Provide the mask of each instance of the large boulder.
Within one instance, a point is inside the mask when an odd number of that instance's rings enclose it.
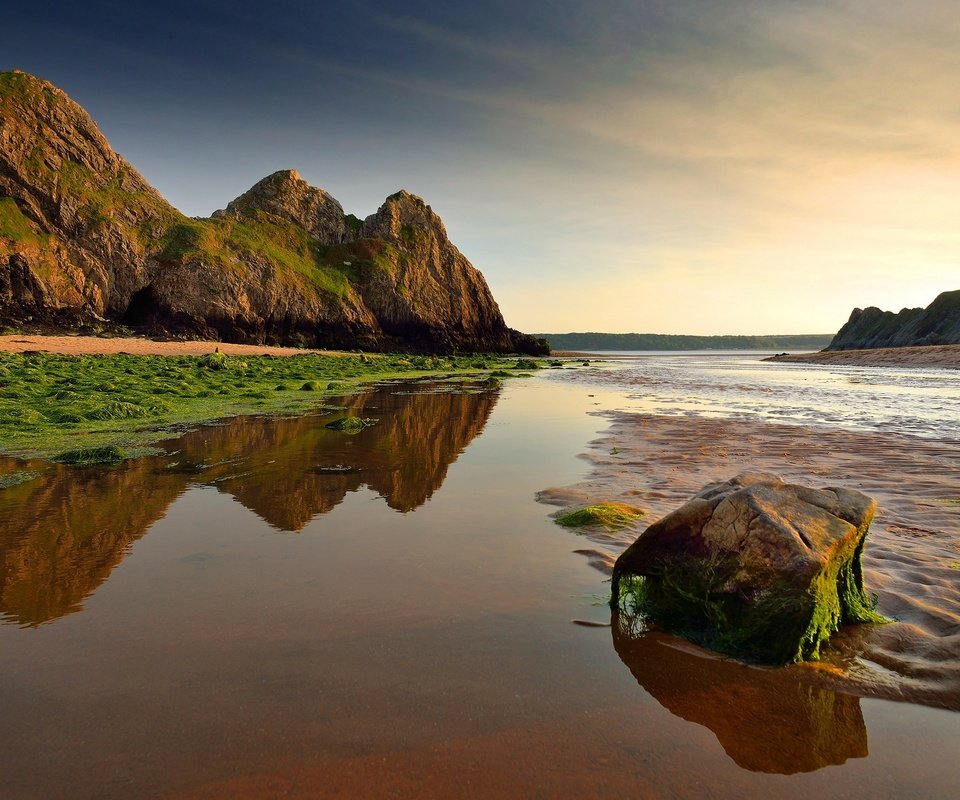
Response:
[[[881,622],[864,590],[860,559],[867,531],[876,509],[875,501],[856,491],[832,487],[816,489],[786,483],[777,475],[745,472],[723,483],[709,485],[684,505],[645,530],[614,564],[612,604],[619,605],[621,593],[628,590],[637,609],[665,628],[714,649],[754,661],[779,664],[818,658],[821,645],[844,623]]]

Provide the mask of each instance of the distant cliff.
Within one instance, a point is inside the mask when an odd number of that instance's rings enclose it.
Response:
[[[762,336],[735,335],[715,336],[702,336],[628,333],[620,334],[587,332],[589,333],[537,334],[547,340],[553,350],[591,351],[696,350],[818,350],[827,345],[831,338],[828,334]]]
[[[0,72],[0,323],[58,325],[104,319],[149,331],[254,343],[298,344],[380,350],[546,352],[546,344],[508,328],[483,277],[449,240],[443,223],[424,201],[402,190],[389,196],[377,212],[363,220],[345,214],[336,200],[289,169],[269,175],[209,219],[188,218],[171,206],[111,147],[88,114],[57,87],[23,72]]]
[[[942,293],[926,308],[903,309],[898,313],[883,311],[875,307],[863,309],[854,309],[848,321],[839,331],[826,349],[831,350],[842,350],[960,344],[960,290]]]

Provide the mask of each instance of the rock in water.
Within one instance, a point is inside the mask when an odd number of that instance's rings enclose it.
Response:
[[[818,658],[821,645],[844,623],[881,622],[863,588],[861,554],[877,502],[859,492],[840,488],[815,489],[785,483],[778,475],[746,472],[724,483],[709,485],[684,505],[645,530],[614,564],[612,605],[617,605],[624,590],[633,593],[638,609],[663,627],[714,649],[754,661],[778,664]]]

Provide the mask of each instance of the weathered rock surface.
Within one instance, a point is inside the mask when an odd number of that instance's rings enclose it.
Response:
[[[775,474],[744,473],[726,482],[707,486],[691,500],[650,527],[616,560],[613,573],[613,601],[616,605],[624,576],[641,576],[644,580],[633,588],[642,611],[668,629],[720,651],[762,662],[781,663],[817,658],[822,644],[844,623],[881,621],[864,591],[860,558],[877,503],[859,492],[833,487],[814,489],[786,483]]]
[[[508,328],[482,276],[452,244],[439,217],[420,199],[402,191],[390,196],[377,212],[363,221],[344,213],[341,205],[324,190],[309,185],[290,169],[264,178],[209,219],[187,218],[171,206],[112,148],[83,109],[53,85],[21,72],[0,73],[0,324],[107,319],[159,333],[181,334],[239,342],[438,351],[471,350],[546,352],[546,344]]]
[[[832,340],[827,350],[865,349],[960,344],[960,290],[942,293],[925,309],[920,308],[904,309],[897,313],[882,311],[878,308],[854,309],[849,319]]]

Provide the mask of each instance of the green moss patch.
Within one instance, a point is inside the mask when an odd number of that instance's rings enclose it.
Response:
[[[565,527],[600,527],[610,530],[619,530],[630,526],[637,520],[644,516],[645,510],[623,503],[605,503],[588,506],[560,516],[555,519],[556,523]]]
[[[0,489],[7,489],[27,483],[39,477],[38,473],[27,470],[20,470],[0,475]]]
[[[19,243],[32,243],[39,246],[44,244],[48,237],[37,233],[30,221],[25,217],[12,197],[2,197],[0,201],[0,238]]]
[[[325,426],[326,428],[346,433],[357,433],[366,428],[376,424],[378,420],[352,416],[348,416],[329,423]]]
[[[122,461],[125,457],[123,451],[112,445],[97,447],[83,448],[66,451],[60,454],[53,460],[59,463],[76,466],[112,464]]]
[[[736,560],[685,559],[674,564],[659,567],[654,574],[644,577],[633,575],[615,575],[621,611],[650,619],[667,629],[705,647],[753,662],[782,664],[819,659],[821,648],[842,624],[890,622],[874,610],[877,602],[865,595],[860,574],[861,547],[852,559],[845,563],[838,559],[829,563],[815,579],[807,593],[798,595],[785,586],[770,586],[759,589],[749,605],[722,590],[738,567]]]
[[[414,357],[374,354],[321,355],[307,354],[285,357],[235,357],[214,351],[203,356],[66,356],[46,354],[0,354],[0,451],[19,456],[51,458],[70,450],[115,446],[128,455],[199,422],[252,413],[302,413],[320,406],[326,396],[349,394],[362,383],[385,379],[425,377],[430,374],[477,375],[472,366],[477,357]],[[493,355],[485,359],[495,369],[510,363]]]

